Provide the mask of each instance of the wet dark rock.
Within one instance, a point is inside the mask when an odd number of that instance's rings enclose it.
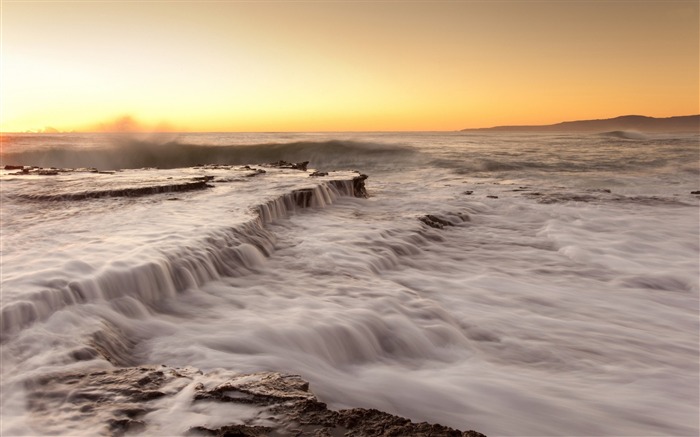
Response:
[[[48,413],[58,410],[74,412],[71,419],[84,432],[85,422],[101,423],[107,434],[116,436],[138,433],[145,429],[146,423],[140,419],[155,408],[148,404],[154,400],[166,395],[160,389],[175,378],[172,374],[167,374],[160,368],[146,367],[148,368],[128,368],[80,374],[49,375],[26,382],[27,398],[27,407],[35,417],[33,423],[45,427],[44,434],[53,435],[51,426],[55,423]]]
[[[689,194],[700,195],[700,191],[691,191],[691,193]]]
[[[213,187],[205,181],[195,181],[185,183],[166,185],[161,185],[142,187],[124,188],[82,192],[61,194],[59,195],[33,195],[28,199],[42,201],[73,201],[91,199],[106,197],[140,197],[150,195],[166,193],[182,192],[205,189]]]
[[[206,414],[201,423],[183,424],[185,436],[241,436],[248,437],[271,436],[287,436],[310,437],[329,436],[366,437],[375,436],[486,437],[475,431],[459,431],[439,424],[418,423],[374,409],[357,408],[334,411],[318,400],[310,390],[308,383],[298,376],[269,372],[246,374],[222,371],[213,372],[211,376],[191,368],[173,368],[162,366],[142,366],[81,374],[49,375],[27,383],[27,407],[32,415],[32,427],[46,435],[66,434],[66,428],[53,429],[56,423],[49,412],[60,410],[65,419],[62,425],[73,424],[74,430],[84,434],[86,429],[94,429],[96,433],[116,436],[157,433],[157,429],[149,429],[148,413],[164,406],[157,399],[167,396],[179,397],[193,389],[192,406],[202,403],[221,403],[216,408],[220,411],[230,405],[233,411],[237,411],[236,403],[254,411],[251,419],[231,419],[231,423],[216,427],[206,424]]]
[[[25,166],[17,165],[5,165],[4,168],[4,170],[22,170],[24,167]]]
[[[546,204],[551,204],[569,202],[591,202],[595,201],[599,199],[599,197],[594,195],[588,194],[559,193],[554,193],[543,195],[539,193],[534,193],[531,195],[539,195],[543,196],[538,200],[539,203]]]
[[[305,161],[296,163],[293,163],[282,160],[266,164],[271,167],[272,167],[301,170],[306,172],[309,161]]]
[[[468,191],[464,191],[463,194],[466,195],[472,195],[473,193],[473,191],[471,190],[466,190]]]
[[[455,226],[460,224],[471,220],[468,214],[462,213],[448,213],[443,215],[429,214],[418,218],[420,221],[429,226],[436,229],[443,229],[447,226]]]
[[[453,224],[441,218],[434,215],[426,215],[419,218],[420,221],[429,226],[438,229],[442,229],[446,226],[453,226]]]
[[[492,195],[488,195],[486,196],[487,198],[498,199],[498,196]]]
[[[393,415],[374,409],[355,408],[337,411],[329,410],[326,405],[314,399],[300,402],[287,409],[288,418],[301,425],[303,432],[299,435],[319,435],[367,437],[372,436],[393,436],[400,437],[404,436],[445,437],[485,437],[484,435],[475,431],[461,431],[437,424],[421,423],[414,423],[408,419]],[[273,412],[278,412],[282,409],[274,409]]]
[[[315,171],[308,175],[311,177],[317,177],[328,176],[328,172]]]
[[[414,423],[407,419],[372,409],[357,408],[337,411],[330,410],[325,403],[319,402],[309,390],[309,384],[296,375],[285,375],[268,372],[242,378],[242,384],[234,379],[211,390],[199,389],[195,399],[218,399],[228,402],[262,405],[267,406],[274,417],[282,418],[280,426],[275,428],[281,435],[288,434],[300,436],[355,436],[359,437],[380,436],[444,436],[485,437],[481,434],[471,431],[464,432],[440,425],[424,423]],[[234,432],[247,432],[253,434],[230,434],[234,435],[261,435],[254,433],[262,430],[249,428],[233,428]],[[206,429],[214,435],[229,435],[223,433],[230,427],[224,427],[217,429]]]
[[[366,188],[365,181],[368,177],[366,174],[361,174],[352,178],[351,185],[352,193],[348,193],[355,197],[362,198],[368,198],[369,196]],[[334,186],[340,191],[345,192],[348,190],[347,180],[333,180],[328,182]]]
[[[353,193],[354,197],[366,198],[369,197],[366,188],[365,184],[365,180],[368,179],[368,175],[364,174],[360,174],[360,175],[353,178]]]
[[[268,436],[273,430],[272,428],[261,426],[233,425],[230,425],[215,429],[212,429],[200,426],[190,428],[185,435],[188,436],[203,436],[226,437],[259,437]]]

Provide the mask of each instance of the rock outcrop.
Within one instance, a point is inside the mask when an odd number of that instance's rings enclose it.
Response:
[[[203,416],[201,425],[187,425],[169,424],[169,429],[179,429],[180,435],[197,436],[347,436],[362,437],[377,436],[486,437],[475,431],[461,431],[437,424],[415,423],[407,419],[373,409],[356,408],[334,411],[318,400],[310,390],[308,383],[298,376],[271,372],[243,374],[218,370],[207,374],[192,368],[174,368],[163,366],[143,366],[80,374],[51,375],[27,384],[27,405],[33,416],[32,421],[36,431],[51,434],[65,434],[65,429],[56,429],[50,412],[59,411],[70,418],[60,423],[73,423],[77,430],[94,429],[96,435],[163,434],[163,422],[152,419],[167,407],[169,401],[177,398],[180,406],[186,396],[193,411],[203,411],[201,407],[216,402],[218,411],[230,404],[232,413],[245,408],[246,417],[231,413],[229,424],[211,426]],[[177,415],[169,419],[176,421]]]
[[[286,169],[293,169],[297,170],[306,171],[309,161],[297,162],[298,163],[289,162],[282,160],[278,161],[269,163],[266,166]]]

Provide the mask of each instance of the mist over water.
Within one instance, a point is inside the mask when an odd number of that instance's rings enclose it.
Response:
[[[129,169],[112,174],[70,173],[41,177],[2,170],[2,435],[94,435],[100,423],[74,423],[68,411],[52,411],[50,434],[25,402],[27,386],[44,374],[154,364],[249,372],[271,370],[298,374],[310,382],[312,391],[332,408],[370,407],[411,418],[494,435],[697,435],[699,418],[699,212],[700,168],[698,135],[566,134],[184,134],[161,138],[127,138],[102,135],[19,136],[2,150],[2,164]],[[352,198],[350,187],[305,175],[272,171],[249,178],[250,170],[235,168],[178,168],[199,164],[255,164],[280,160],[307,161],[317,170],[358,170],[368,174],[369,199]],[[101,192],[139,186],[167,186],[209,175],[211,188],[183,192],[56,201],[67,193]],[[145,420],[154,435],[163,421],[186,424],[189,405],[152,412]],[[312,189],[314,201],[302,209],[292,193]],[[447,224],[433,228],[420,219],[428,214]],[[228,413],[210,411],[214,423]]]

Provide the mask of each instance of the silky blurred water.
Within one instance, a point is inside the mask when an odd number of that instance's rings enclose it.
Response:
[[[54,176],[17,175],[17,170],[2,170],[2,369],[3,435],[40,433],[23,401],[22,384],[45,373],[149,364],[247,371],[272,370],[300,374],[331,408],[371,407],[407,417],[495,435],[698,435],[699,414],[699,196],[690,192],[700,190],[699,136],[693,135],[402,133],[269,134],[175,134],[138,137],[78,134],[13,136],[3,138],[2,164],[121,170],[110,174],[65,172]],[[303,172],[269,170],[252,178],[240,165],[277,161],[311,161],[308,167],[324,171],[357,170],[367,174],[368,199],[354,198]],[[212,188],[184,192],[71,200],[69,194],[181,183],[210,175]],[[293,190],[314,188],[316,203],[302,210],[282,198]],[[428,214],[452,223],[439,230],[418,220]],[[235,167],[190,167],[199,164],[227,164]],[[66,418],[65,436],[76,430]],[[354,173],[338,173],[336,179],[351,179]],[[257,207],[265,204],[263,221]]]

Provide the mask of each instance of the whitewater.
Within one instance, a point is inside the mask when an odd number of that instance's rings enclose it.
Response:
[[[78,420],[68,401],[49,411],[38,411],[32,402],[46,375],[75,374],[133,366],[161,365],[239,372],[274,371],[300,375],[330,408],[374,408],[404,417],[492,435],[535,436],[684,436],[699,435],[700,138],[698,134],[585,133],[423,133],[16,134],[3,136],[0,177],[2,209],[1,274],[1,435],[105,435],[99,414]],[[142,418],[146,435],[183,435],[193,424],[224,423],[233,414],[223,407],[201,410],[182,397],[165,401]],[[307,170],[264,165],[309,161]],[[70,389],[50,394],[70,399]]]

